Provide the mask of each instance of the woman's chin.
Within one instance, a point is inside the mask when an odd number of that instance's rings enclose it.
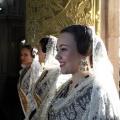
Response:
[[[64,74],[68,74],[65,70],[61,70],[61,73]]]
[[[26,65],[23,61],[21,64]]]

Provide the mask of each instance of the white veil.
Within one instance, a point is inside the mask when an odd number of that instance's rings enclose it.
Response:
[[[46,50],[45,63],[45,68],[50,69],[50,68],[59,67],[59,63],[55,58],[55,57],[57,53],[56,49],[57,39],[56,37],[50,35],[49,38],[48,42],[46,46],[47,49]]]
[[[95,78],[95,83],[94,81],[93,89],[92,93],[93,93],[92,99],[94,102],[94,96],[96,93],[98,83],[105,91],[109,94],[108,95],[110,99],[111,105],[113,109],[115,114],[118,115],[120,114],[120,103],[117,90],[116,87],[113,76],[113,67],[108,57],[106,49],[104,44],[100,37],[95,34],[95,30],[94,29],[90,27],[92,29],[93,35],[93,59],[92,57],[93,61],[93,67],[92,71]]]

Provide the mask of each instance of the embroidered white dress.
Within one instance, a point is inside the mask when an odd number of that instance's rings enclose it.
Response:
[[[23,68],[20,73],[20,76],[18,84],[18,91],[21,103],[22,108],[25,116],[25,120],[29,120],[30,115],[32,111],[36,108],[36,103],[33,96],[33,89],[36,82],[42,71],[42,67],[41,67],[39,62],[37,61],[33,61],[33,62],[30,67],[31,68],[25,69],[27,68]]]
[[[113,100],[116,102],[112,97],[100,84],[96,83],[94,83],[94,77],[88,76],[90,77],[84,78],[82,79],[76,87],[77,88],[73,89],[68,95],[67,93],[70,82],[64,88],[52,102],[52,104],[50,105],[48,117],[49,120],[120,120],[120,111],[118,111],[119,109],[117,105],[116,106],[112,104]],[[95,92],[93,94],[92,92],[94,88]]]

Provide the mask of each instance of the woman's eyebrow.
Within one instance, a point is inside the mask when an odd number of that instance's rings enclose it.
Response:
[[[56,46],[56,49],[58,49],[58,47],[64,47],[62,46],[68,47],[68,45],[64,44],[59,45],[61,46]]]
[[[58,47],[67,46],[68,48],[68,45],[64,44],[62,44]]]

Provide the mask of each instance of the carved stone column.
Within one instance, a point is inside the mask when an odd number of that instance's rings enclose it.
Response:
[[[106,45],[109,57],[113,65],[114,69],[114,77],[117,88],[118,88],[118,83],[119,75],[118,77],[119,70],[118,72],[119,68],[119,55],[118,57],[119,53],[119,0],[101,0],[101,27],[100,34],[101,32],[101,37],[104,41],[105,45]]]

